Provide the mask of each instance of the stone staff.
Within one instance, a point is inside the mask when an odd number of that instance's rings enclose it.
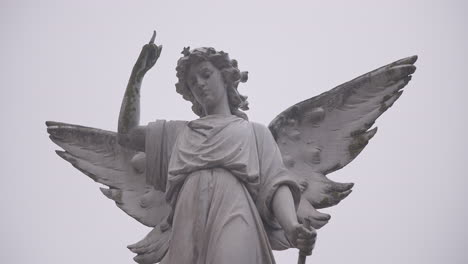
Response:
[[[304,264],[306,263],[306,259],[307,255],[302,251],[299,251],[298,262],[298,264]],[[304,226],[309,230],[311,230],[311,223],[310,219],[306,218],[304,220]]]

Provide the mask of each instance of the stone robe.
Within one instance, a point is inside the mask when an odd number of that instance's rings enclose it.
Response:
[[[263,125],[252,123],[233,115],[210,115],[187,123],[183,126],[176,126],[178,131],[168,132],[174,139],[171,155],[167,160],[166,200],[172,205],[172,212],[168,221],[172,227],[169,243],[169,249],[161,263],[166,264],[235,264],[239,263],[250,264],[266,264],[275,263],[266,230],[278,230],[279,226],[272,212],[271,205],[274,194],[279,186],[286,185],[290,187],[297,208],[300,197],[300,191],[296,183],[288,174],[282,162],[280,151],[269,130]]]

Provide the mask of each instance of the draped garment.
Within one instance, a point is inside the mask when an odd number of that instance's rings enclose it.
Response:
[[[288,174],[284,167],[279,149],[270,132],[265,126],[247,121],[232,115],[210,115],[187,123],[178,133],[168,163],[166,189],[166,198],[172,207],[172,213],[168,220],[172,227],[168,251],[160,263],[167,264],[232,264],[236,263],[255,264],[275,264],[266,229],[278,229],[279,225],[276,221],[271,208],[272,199],[277,188],[282,185],[289,185],[297,208],[300,197],[300,191],[296,183]]]

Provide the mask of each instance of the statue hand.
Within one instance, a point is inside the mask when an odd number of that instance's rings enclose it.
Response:
[[[154,42],[156,35],[156,31],[153,31],[153,34],[151,39],[148,44],[144,45],[135,65],[133,70],[137,77],[143,77],[149,69],[151,69],[154,65],[158,59],[161,53],[162,49],[162,45],[158,46],[154,44]]]
[[[302,254],[307,255],[311,255],[313,249],[315,244],[316,238],[317,233],[316,233],[315,229],[309,230],[306,227],[299,223],[293,225],[290,230],[285,230],[288,239],[292,244],[292,245],[300,250]]]

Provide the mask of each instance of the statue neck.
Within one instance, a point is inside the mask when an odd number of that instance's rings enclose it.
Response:
[[[232,114],[229,106],[227,95],[224,95],[221,100],[212,105],[207,105],[203,107],[203,108],[205,115],[230,115]]]

